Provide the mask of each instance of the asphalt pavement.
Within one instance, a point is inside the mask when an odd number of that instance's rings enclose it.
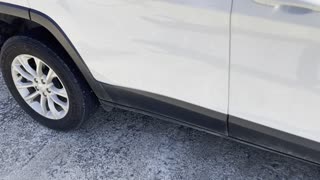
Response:
[[[106,112],[100,108],[95,115],[83,124],[81,128],[67,133],[50,130],[38,124],[19,107],[8,91],[0,73],[0,179],[13,179],[40,180],[55,179],[59,180],[68,179],[181,179],[185,180],[228,179],[320,179],[320,167],[297,160],[251,147],[216,136],[147,116],[123,110],[115,109],[111,112]]]

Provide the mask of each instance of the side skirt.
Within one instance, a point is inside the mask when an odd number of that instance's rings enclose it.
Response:
[[[229,136],[235,139],[261,146],[270,150],[274,151],[299,158],[314,163],[320,164],[320,143],[294,135],[281,131],[255,123],[239,118],[233,116],[229,116]]]
[[[227,133],[227,115],[222,113],[217,112],[184,102],[167,97],[137,90],[121,87],[111,85],[103,84],[103,86],[110,97],[111,97],[112,101],[101,101],[103,105],[108,106],[115,106],[126,109],[142,112],[143,114],[154,115],[161,118],[171,119],[178,122],[191,126],[196,127],[209,131],[226,135]]]
[[[103,86],[113,101],[109,101],[101,100],[101,104],[105,109],[110,110],[110,107],[115,107],[159,118],[168,121],[176,123],[225,138],[261,149],[313,164],[320,165],[320,143],[303,138],[284,132],[264,126],[245,120],[232,116],[210,110],[184,102],[167,97],[154,94],[147,92],[121,87],[111,85],[103,84]]]

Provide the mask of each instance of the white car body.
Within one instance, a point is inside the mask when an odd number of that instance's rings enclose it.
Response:
[[[47,15],[60,27],[79,53],[97,82],[143,91],[164,96],[231,116],[239,118],[315,142],[320,143],[320,79],[320,2],[315,0],[180,0],[173,1],[165,0],[154,1],[150,0],[129,1],[125,0],[41,0],[1,0],[5,2],[36,10]]]

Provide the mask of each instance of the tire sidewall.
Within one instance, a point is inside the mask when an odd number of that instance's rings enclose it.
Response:
[[[72,128],[75,124],[79,124],[83,121],[81,112],[83,112],[84,103],[83,96],[79,83],[77,79],[69,68],[58,55],[57,55],[51,50],[43,44],[36,40],[26,37],[22,36],[20,37],[14,37],[6,41],[6,42],[3,46],[0,57],[1,61],[0,63],[4,79],[11,93],[15,98],[19,105],[32,117],[40,123],[50,128],[61,130]],[[40,59],[48,65],[57,75],[62,82],[67,92],[69,100],[69,109],[67,115],[61,119],[57,120],[49,119],[41,115],[35,111],[27,104],[18,91],[14,83],[12,76],[11,69],[11,65],[14,58],[22,54],[28,54],[36,57]]]

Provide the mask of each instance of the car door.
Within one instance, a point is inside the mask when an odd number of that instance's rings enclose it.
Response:
[[[230,115],[237,117],[293,135],[310,140],[309,142],[320,142],[320,123],[319,119],[320,97],[320,14],[319,1],[307,0],[234,0],[232,19],[232,37],[230,89]],[[309,146],[300,142],[293,142],[304,146]],[[312,147],[317,148],[319,153],[319,145]],[[271,136],[277,136],[277,134],[271,134]]]
[[[141,0],[137,1],[119,0],[45,0],[41,1],[35,0],[29,0],[32,9],[40,11],[53,19],[62,29],[74,45],[97,80],[108,84],[140,90],[157,94],[189,103],[212,110],[226,114],[228,107],[228,80],[229,58],[229,27],[231,0],[178,0],[174,1],[166,0]]]

